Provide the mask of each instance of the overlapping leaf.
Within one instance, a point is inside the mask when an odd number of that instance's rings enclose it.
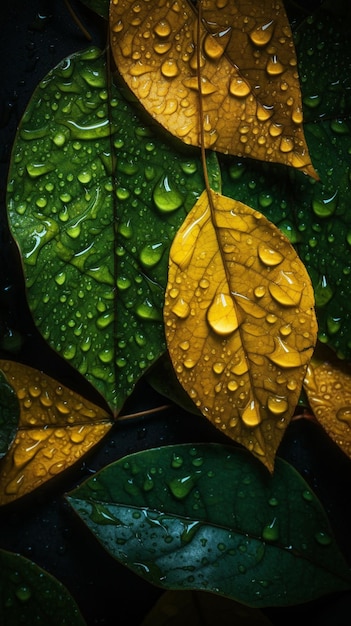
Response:
[[[14,145],[9,176],[8,211],[11,230],[21,250],[29,304],[36,324],[47,342],[102,393],[113,411],[117,413],[138,379],[164,350],[162,311],[169,245],[177,229],[203,189],[203,175],[197,151],[165,143],[153,127],[136,113],[136,109],[113,86],[108,90],[104,55],[95,47],[67,58],[45,78],[35,92],[22,121]]]
[[[28,626],[79,626],[85,626],[85,622],[74,599],[69,593],[66,587],[54,577],[30,560],[18,554],[11,553],[0,549],[0,586],[1,592],[0,615],[0,622],[2,626],[17,626],[24,623]]]
[[[74,464],[105,436],[112,426],[113,422],[110,415],[100,408],[43,373],[18,363],[0,360],[0,367],[5,377],[15,392],[19,403],[20,415],[17,434],[7,454],[0,462],[0,505],[6,504],[21,497],[42,485]]]
[[[178,232],[171,247],[169,277],[164,310],[167,343],[175,371],[181,383],[202,413],[226,434],[248,448],[272,471],[275,453],[297,403],[307,365],[314,349],[317,329],[313,306],[314,302],[313,290],[307,272],[287,238],[261,214],[240,203],[213,193],[213,215],[208,195],[204,192]]]
[[[110,3],[110,21],[112,48],[118,69],[129,86],[144,106],[165,128],[188,144],[201,145],[200,128],[204,129],[205,147],[223,152],[268,161],[280,162],[298,168],[314,177],[318,177],[311,163],[302,128],[302,108],[296,56],[290,25],[281,1],[259,0],[248,3],[244,0],[229,3],[209,0],[199,2],[200,17],[194,3],[181,0],[168,2],[136,3],[132,0],[122,0]],[[198,102],[200,86],[203,103],[203,119],[200,119]],[[198,42],[198,19],[200,38]]]
[[[276,606],[305,602],[336,590],[349,589],[351,584],[350,571],[339,551],[324,510],[301,476],[288,464],[277,458],[275,474],[269,478],[262,465],[254,462],[251,455],[243,450],[212,444],[178,445],[145,451],[123,458],[102,470],[68,495],[69,502],[105,548],[112,556],[152,583],[168,589],[199,589],[216,592],[253,607]]]
[[[344,453],[351,457],[351,378],[349,368],[342,363],[333,363],[312,361],[309,365],[304,382],[304,388],[307,394],[308,399],[315,417],[328,434],[333,441],[342,449]]]
[[[11,386],[8,383],[1,371],[0,372],[0,459],[7,453],[8,449],[12,443],[16,433],[19,415],[19,410],[18,401],[15,393]]]

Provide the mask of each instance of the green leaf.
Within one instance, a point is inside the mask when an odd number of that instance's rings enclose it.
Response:
[[[102,544],[114,557],[152,583],[170,589],[201,589],[221,594],[253,607],[286,605],[304,602],[336,590],[349,589],[351,584],[350,572],[338,549],[324,510],[303,479],[284,461],[277,459],[275,472],[272,477],[243,450],[214,444],[177,445],[136,453],[120,460],[102,470],[68,495],[69,502]]]
[[[85,623],[74,600],[62,583],[31,561],[19,555],[8,552],[0,549],[0,587],[1,591],[0,614],[0,622],[2,626],[18,626],[22,624],[40,626],[84,626]]]
[[[21,251],[29,304],[36,324],[47,342],[93,384],[117,414],[139,378],[165,349],[162,310],[167,273],[169,246],[178,228],[204,188],[201,163],[197,149],[183,147],[168,140],[152,120],[146,120],[118,89],[112,86],[109,95],[104,55],[95,47],[66,59],[45,77],[35,92],[20,125],[13,150],[9,176],[8,209],[10,227]]]
[[[0,370],[0,459],[6,454],[14,439],[16,434],[19,417],[19,404],[15,393],[11,386],[8,383],[2,372]]]
[[[223,181],[223,194],[244,202],[261,212],[278,226],[290,239],[310,274],[314,288],[320,341],[330,346],[340,357],[349,359],[351,355],[351,300],[344,295],[351,292],[351,216],[349,208],[351,167],[350,152],[351,118],[351,54],[348,36],[345,31],[342,20],[334,16],[332,20],[327,12],[321,12],[319,18],[306,20],[299,30],[297,44],[304,108],[304,116],[308,121],[305,126],[305,134],[312,158],[322,182],[313,181],[295,172],[287,172],[283,168],[262,165],[246,160],[220,157]]]

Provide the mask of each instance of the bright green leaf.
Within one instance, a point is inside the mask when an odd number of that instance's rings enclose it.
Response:
[[[204,186],[201,163],[196,150],[164,140],[164,135],[150,119],[146,121],[115,87],[109,95],[104,56],[98,49],[92,48],[66,59],[45,77],[35,92],[20,125],[13,150],[9,178],[8,211],[11,230],[21,249],[29,304],[36,324],[48,343],[99,390],[116,414],[133,389],[135,383],[164,350],[162,310],[167,271],[169,245],[186,214],[190,210]]]
[[[253,607],[276,606],[305,602],[336,590],[349,589],[351,584],[350,572],[339,551],[323,508],[300,475],[284,461],[277,459],[274,475],[270,477],[262,466],[253,462],[252,456],[244,450],[212,444],[177,445],[136,453],[120,460],[102,470],[68,495],[69,502],[105,548],[117,559],[150,582],[168,589],[199,589],[216,592]]]
[[[19,555],[8,552],[0,549],[0,587],[1,591],[0,614],[0,620],[1,626],[18,626],[22,624],[29,626],[84,626],[85,622],[80,613],[75,601],[61,582],[31,561]]]

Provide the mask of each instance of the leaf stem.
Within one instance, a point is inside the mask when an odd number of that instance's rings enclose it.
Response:
[[[170,406],[172,405],[161,405],[161,406],[150,409],[145,410],[138,412],[133,413],[120,416],[117,417],[117,421],[123,421],[134,418],[141,417],[154,413],[164,411],[172,407]]]
[[[72,18],[85,37],[88,41],[92,41],[92,37],[91,35],[84,26],[73,9],[69,1],[70,0],[64,0],[64,3]]]
[[[204,127],[203,121],[204,117],[202,95],[201,72],[201,48],[200,44],[201,34],[202,12],[202,5],[201,0],[198,1],[198,15],[196,35],[196,54],[197,74],[197,78],[199,97],[199,125],[201,157],[202,163],[205,186],[207,193],[212,214],[214,214],[214,208],[212,200],[211,190],[209,181],[206,158]]]

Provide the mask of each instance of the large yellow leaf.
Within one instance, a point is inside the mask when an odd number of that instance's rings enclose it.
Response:
[[[304,382],[304,387],[312,410],[317,420],[331,438],[343,451],[347,455],[351,458],[351,377],[350,368],[341,362],[337,363],[333,363],[325,362],[321,363],[313,360],[308,367]]]
[[[191,211],[174,239],[170,253],[169,274],[164,313],[167,343],[175,371],[181,383],[202,413],[228,436],[247,447],[272,471],[275,453],[298,400],[304,376],[316,342],[317,323],[315,318],[313,289],[306,270],[287,238],[262,215],[239,202],[212,192],[212,210],[205,190]]]
[[[41,372],[19,363],[0,360],[0,367],[9,383],[15,391],[20,405],[20,415],[18,433],[8,453],[0,462],[0,505],[6,504],[21,497],[37,488],[75,463],[103,438],[113,423],[110,415],[100,408]]]
[[[227,153],[263,160],[283,163],[298,168],[318,179],[311,162],[302,127],[302,108],[296,55],[290,26],[281,0],[201,0],[200,50],[197,49],[198,13],[194,3],[183,0],[112,0],[110,6],[111,43],[115,62],[123,78],[151,115],[168,130],[188,144],[201,146],[200,127],[204,129],[205,147]],[[201,84],[203,119],[200,119],[198,98]]]

